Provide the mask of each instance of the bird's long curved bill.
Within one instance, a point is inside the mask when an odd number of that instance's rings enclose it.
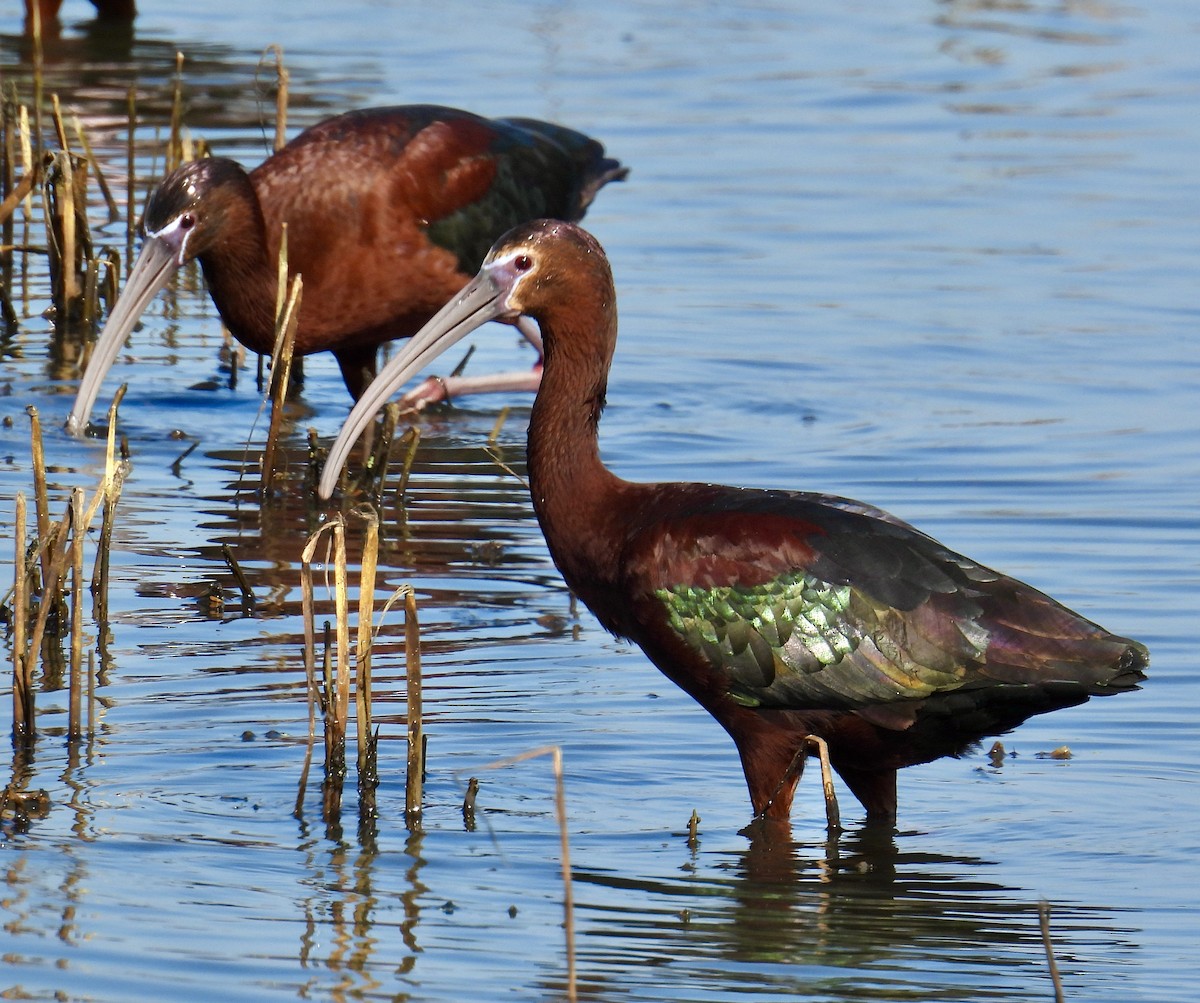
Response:
[[[492,273],[493,266],[486,266],[406,344],[401,352],[375,378],[351,411],[328,455],[318,487],[319,497],[327,499],[332,495],[342,468],[360,435],[389,398],[425,367],[468,334],[485,323],[511,313],[507,303],[508,287]]]
[[[142,313],[154,297],[165,285],[178,266],[172,246],[160,238],[148,237],[144,243],[126,284],[116,304],[94,346],[90,360],[81,382],[73,408],[66,424],[69,433],[78,436],[84,433],[104,379]]]

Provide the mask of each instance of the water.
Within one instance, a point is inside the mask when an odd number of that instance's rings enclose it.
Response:
[[[407,536],[388,524],[381,593],[411,581],[421,600],[430,756],[425,826],[412,837],[403,828],[403,659],[398,617],[390,615],[375,656],[383,781],[376,833],[355,831],[352,793],[344,833],[326,829],[314,796],[292,817],[306,730],[297,562],[309,525],[298,477],[282,510],[260,519],[245,444],[265,434],[250,373],[229,389],[216,314],[191,275],[152,308],[105,389],[131,383],[120,419],[134,458],[120,508],[99,735],[73,758],[63,745],[65,695],[39,692],[41,737],[24,781],[49,795],[47,815],[2,841],[4,993],[23,999],[555,999],[566,989],[559,850],[548,761],[485,771],[491,761],[554,743],[565,751],[581,997],[598,1000],[1051,1000],[1037,908],[1045,900],[1067,999],[1165,1001],[1194,999],[1198,808],[1192,634],[1197,610],[1198,358],[1195,342],[1197,19],[1186,3],[832,5],[481,5],[289,4],[286,24],[266,5],[144,3],[132,38],[112,49],[68,2],[62,41],[48,56],[49,84],[87,118],[111,178],[121,179],[125,87],[138,80],[146,140],[165,126],[175,49],[188,54],[189,126],[221,149],[256,163],[265,148],[252,81],[261,47],[281,43],[291,72],[295,128],[352,105],[426,101],[561,120],[600,138],[634,173],[600,195],[587,220],[610,252],[621,298],[622,332],[603,431],[604,455],[622,475],[809,487],[868,499],[1152,648],[1152,679],[1142,692],[1032,720],[1004,741],[1017,756],[994,769],[983,754],[903,772],[899,832],[880,841],[844,794],[845,836],[827,847],[813,777],[800,788],[792,845],[762,846],[738,834],[749,810],[735,754],[717,727],[642,658],[570,607],[520,487],[483,453],[500,402],[473,402],[425,419]],[[61,434],[78,375],[52,354],[43,277],[34,258],[21,330],[1,344],[0,523],[10,528],[13,495],[31,489],[26,403],[43,413],[54,497],[98,479],[103,447]],[[332,437],[348,408],[334,364],[311,360],[290,454],[300,463],[306,426]],[[477,372],[530,361],[509,330],[478,334]],[[28,88],[15,5],[0,20],[3,75]],[[254,617],[242,617],[219,544],[234,547],[260,600]],[[519,465],[526,403],[516,398],[500,446]],[[480,828],[468,832],[459,809],[467,776],[480,777]],[[699,845],[689,849],[684,829],[693,807],[702,815]],[[215,616],[204,598],[215,584],[229,600]],[[101,228],[101,240],[123,249],[120,223]],[[1070,761],[1035,757],[1067,743]]]

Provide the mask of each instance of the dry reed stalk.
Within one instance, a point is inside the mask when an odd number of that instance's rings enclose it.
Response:
[[[66,542],[70,532],[71,512],[69,506],[63,519],[52,528],[51,561],[48,579],[44,581],[37,616],[30,631],[27,649],[24,655],[24,682],[27,696],[22,738],[26,741],[31,741],[35,734],[34,707],[32,682],[51,608],[61,603],[61,583],[64,576],[67,551]]]
[[[21,105],[19,111],[19,125],[21,141],[21,158],[24,173],[31,177],[31,186],[25,197],[25,209],[26,217],[32,215],[32,187],[37,184],[41,170],[40,156],[35,159],[33,141],[31,133],[28,106]]]
[[[346,734],[348,718],[350,685],[349,656],[349,609],[346,568],[345,523],[339,518],[332,522],[334,553],[335,640],[336,650],[336,668],[335,691],[327,699],[326,756],[326,788],[325,817],[327,822],[336,822],[340,817],[342,791],[346,767]]]
[[[104,259],[106,267],[104,279],[100,287],[106,310],[110,312],[118,297],[121,266],[121,259],[120,252],[114,249],[108,249]]]
[[[25,661],[24,657],[29,610],[28,576],[26,564],[27,524],[26,498],[23,492],[17,492],[15,499],[14,526],[14,569],[12,650],[13,672],[13,712],[12,735],[14,744],[20,744],[27,734],[27,722],[32,719],[32,691],[25,674]]]
[[[35,177],[34,172],[26,172],[11,190],[0,206],[0,221],[4,222],[7,228],[11,226],[11,217],[17,205],[24,199],[28,197],[34,185]],[[12,240],[9,235],[4,238],[6,244],[11,244]]]
[[[366,789],[374,790],[378,779],[372,776],[371,765],[375,760],[372,736],[372,695],[371,682],[372,624],[379,541],[379,519],[374,510],[364,506],[355,510],[355,515],[366,523],[360,571],[358,619],[356,645],[356,719],[358,750],[357,765],[360,792]]]
[[[94,328],[100,315],[100,292],[101,286],[100,275],[101,259],[92,258],[88,260],[84,280],[84,286],[82,304],[82,319],[85,324]]]
[[[55,127],[56,136],[60,151],[69,152],[69,144],[67,139],[65,125],[62,116],[59,99],[57,94],[51,94],[52,114],[52,121]]]
[[[36,187],[41,175],[40,155],[35,161],[32,143],[28,108],[22,104],[19,110],[20,126],[20,144],[23,172],[32,178],[32,185]],[[22,243],[28,245],[33,211],[32,187],[25,197],[22,230]],[[26,316],[29,311],[29,278],[30,256],[24,253],[21,259],[21,279]]]
[[[222,543],[221,547],[223,557],[234,576],[242,597],[243,613],[248,616],[255,609],[256,599],[247,579],[230,547],[227,543]]]
[[[1049,970],[1054,990],[1055,1003],[1064,1003],[1064,992],[1054,953],[1049,924],[1050,912],[1050,904],[1045,900],[1041,900],[1038,907],[1041,931]]]
[[[302,552],[301,566],[306,598],[306,668],[312,663],[315,676],[315,655],[311,654],[312,584],[311,564],[317,546],[325,534],[332,534],[336,631],[336,680],[329,658],[329,647],[327,642],[323,678],[323,698],[325,750],[325,778],[323,808],[326,822],[335,823],[340,813],[342,788],[345,771],[345,737],[349,700],[349,633],[346,579],[345,524],[341,516],[336,516],[310,535]],[[297,811],[301,809],[302,792],[297,804]],[[307,764],[302,780],[307,780]],[[315,678],[310,685],[316,690]]]
[[[370,495],[372,504],[382,509],[382,497],[399,415],[399,406],[393,403],[385,405],[379,440],[375,445],[371,456],[364,467],[362,481],[364,490]]]
[[[183,103],[182,88],[184,57],[183,52],[176,52],[176,70],[173,88],[170,128],[166,159],[165,173],[170,173],[183,163],[182,119],[183,115]]]
[[[415,591],[407,585],[404,593],[405,611],[406,696],[407,752],[407,768],[405,814],[407,827],[411,830],[419,826],[423,801],[423,782],[425,767],[425,742],[423,730],[423,680],[420,656],[420,634]]]
[[[501,409],[485,444],[485,451],[495,464],[520,483],[528,490],[529,486],[527,480],[515,471],[502,456],[498,441],[499,435],[507,419],[510,409],[506,406]]]
[[[136,162],[135,153],[136,109],[136,89],[132,84],[127,91],[127,113],[128,117],[127,134],[126,160],[126,276],[132,267],[134,240],[136,226],[135,193]]]
[[[271,413],[265,449],[262,458],[261,482],[264,499],[270,495],[274,487],[275,459],[290,379],[296,331],[303,286],[302,276],[298,274],[288,283],[287,223],[282,228],[278,261],[278,278],[276,308],[275,338],[271,362],[272,372],[269,394],[271,405]]]
[[[823,793],[826,807],[827,827],[830,831],[841,831],[840,814],[835,791],[827,744],[824,740],[814,735],[809,735],[805,741],[817,748],[821,772]]]
[[[44,65],[42,27],[38,3],[33,3],[32,8],[32,63],[34,122],[34,132],[33,141],[36,160],[40,163],[42,150],[42,110],[44,95]]]
[[[95,735],[95,686],[96,680],[94,651],[88,651],[88,668],[86,694],[87,698],[87,735],[90,737]]]
[[[324,648],[320,665],[324,697],[322,703],[324,715],[325,763],[325,781],[322,786],[322,813],[326,819],[334,819],[341,812],[342,782],[346,769],[346,745],[339,746],[334,736],[335,727],[330,708],[330,703],[334,697],[334,645],[331,640],[330,620],[325,620],[324,633]]]
[[[126,385],[120,385],[108,409],[108,427],[106,445],[105,472],[103,486],[103,513],[91,586],[96,617],[102,633],[108,618],[108,590],[111,542],[115,519],[115,509],[120,496],[123,477],[116,461],[115,444],[118,408],[126,391]],[[96,506],[94,501],[86,517],[86,524],[90,525]]]
[[[35,405],[28,405],[26,409],[31,421],[31,461],[33,470],[37,534],[39,544],[43,547],[41,561],[43,588],[46,582],[51,559],[45,548],[51,526],[46,478],[44,447],[39,413]]]
[[[76,267],[76,216],[74,202],[75,185],[71,153],[65,150],[61,158],[61,176],[60,194],[56,200],[58,223],[61,231],[60,260],[60,289],[59,298],[63,312],[61,316],[65,319],[72,304],[79,298],[80,292]]]
[[[84,513],[84,492],[78,487],[72,489],[71,502],[72,531],[71,552],[71,637],[68,720],[68,739],[77,740],[82,735],[82,650],[83,616],[82,593],[84,570],[84,544],[86,529],[83,519]]]
[[[347,580],[345,525],[344,520],[336,519],[333,523],[336,638],[336,665],[337,671],[335,708],[339,743],[344,745],[348,716],[350,691],[349,632],[349,606]]]
[[[109,222],[116,222],[120,217],[118,206],[105,177],[100,162],[95,156],[83,127],[77,115],[72,114],[72,125],[79,145],[83,150],[89,164],[90,169],[94,174],[109,212]]]
[[[555,781],[555,807],[560,836],[564,890],[564,922],[568,975],[567,999],[573,1003],[577,1000],[576,960],[574,926],[573,889],[567,819],[562,750],[560,746],[545,746],[486,764],[480,768],[486,770],[503,768],[547,755],[551,756]]]
[[[403,508],[403,502],[420,442],[420,430],[415,426],[410,426],[401,437],[401,445],[405,447],[404,458],[396,491],[398,504]]]
[[[462,807],[464,826],[465,830],[471,832],[475,830],[476,826],[475,814],[476,808],[476,801],[479,789],[479,782],[477,778],[470,777],[467,784],[467,788]]]
[[[301,563],[301,584],[304,639],[304,661],[307,690],[309,718],[308,738],[294,813],[297,818],[302,817],[303,805],[315,742],[316,707],[321,696],[316,677],[315,635],[312,558],[318,541],[326,527],[322,527],[310,535],[302,552]]]
[[[0,193],[4,197],[0,204],[0,242],[7,246],[14,242],[14,226],[11,214],[20,198],[12,199],[16,184],[16,102],[15,87],[5,93],[0,104],[3,131],[2,160],[3,171],[0,177]],[[11,328],[18,321],[10,302],[10,293],[12,278],[12,252],[0,252],[0,307],[4,307],[4,323]]]
[[[503,406],[498,414],[487,440],[489,446],[495,447],[502,429],[507,420],[509,413],[509,406]]]

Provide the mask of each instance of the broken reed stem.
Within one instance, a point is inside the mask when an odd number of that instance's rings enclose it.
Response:
[[[76,220],[73,196],[74,192],[74,171],[69,151],[65,151],[61,159],[61,184],[62,194],[56,202],[61,230],[60,291],[60,300],[65,317],[70,306],[78,299],[80,292],[75,266],[76,252]]]
[[[91,586],[96,620],[101,631],[105,629],[108,617],[108,592],[111,540],[114,527],[116,505],[120,496],[123,478],[116,461],[115,446],[118,408],[127,389],[123,383],[115,394],[108,411],[108,430],[107,434],[101,530]],[[87,515],[87,524],[94,517],[94,503]]]
[[[1048,967],[1054,989],[1055,1003],[1064,1003],[1064,992],[1055,957],[1049,928],[1050,906],[1047,900],[1041,900],[1038,907],[1041,931],[1046,954]]]
[[[0,205],[0,222],[7,222],[10,218],[16,207],[21,201],[29,196],[34,186],[35,178],[34,172],[28,171],[21,178]]]
[[[398,420],[399,406],[393,402],[385,406],[380,437],[371,460],[364,472],[367,477],[374,480],[375,488],[371,493],[373,503],[382,509],[382,498]]]
[[[82,735],[82,653],[83,615],[82,597],[84,570],[84,546],[85,534],[84,513],[84,492],[77,487],[72,489],[71,502],[72,527],[73,531],[71,551],[72,562],[71,593],[71,642],[69,683],[68,738],[75,741]]]
[[[577,991],[572,874],[571,870],[562,751],[560,746],[545,746],[489,763],[480,768],[486,770],[503,768],[547,755],[551,756],[555,781],[555,810],[559,828],[564,888],[564,922],[568,975],[567,998],[572,1003],[577,1000]]]
[[[297,817],[301,814],[315,736],[316,703],[320,701],[323,715],[325,750],[325,777],[323,806],[327,820],[331,817],[331,808],[340,801],[340,778],[336,763],[336,721],[337,709],[333,694],[328,638],[329,626],[325,625],[325,647],[321,684],[317,681],[316,668],[312,561],[318,545],[327,533],[336,532],[341,517],[337,517],[311,533],[301,554],[302,606],[304,612],[305,650],[305,666],[309,689],[310,711],[310,739],[295,809]],[[344,765],[344,747],[342,761]]]
[[[509,406],[505,405],[501,409],[495,421],[492,429],[487,439],[487,444],[495,449],[501,431],[509,415]]]
[[[338,804],[340,808],[341,781],[345,771],[345,745],[350,693],[349,640],[349,608],[346,565],[345,522],[340,519],[333,522],[336,643],[336,698],[330,702],[336,708],[334,737],[337,750],[338,773]]]
[[[477,778],[469,777],[462,807],[463,818],[466,831],[474,831],[476,827],[475,815],[476,807],[476,801],[479,789],[479,782]]]
[[[51,94],[52,114],[52,120],[55,127],[55,131],[60,150],[69,153],[69,144],[67,140],[66,131],[61,112],[61,108],[59,98],[57,94]]]
[[[841,831],[840,813],[833,781],[832,771],[829,759],[828,746],[824,739],[814,735],[808,735],[806,741],[817,749],[821,772],[823,793],[826,807],[827,827],[830,831]]]
[[[43,591],[47,580],[51,559],[50,554],[44,549],[50,530],[50,520],[46,478],[44,447],[39,414],[36,406],[30,405],[25,409],[31,420],[31,459],[33,470],[37,535],[39,543],[43,548],[41,560]]]
[[[398,502],[403,506],[403,501],[420,441],[420,430],[415,426],[410,426],[403,435],[401,439],[401,445],[406,447],[400,476],[396,492]]]
[[[170,126],[165,172],[169,173],[179,167],[183,162],[182,119],[182,87],[184,56],[182,52],[176,52],[176,72],[174,80]]]
[[[41,648],[46,626],[51,608],[60,603],[60,584],[64,576],[67,550],[66,543],[69,534],[71,521],[71,511],[69,507],[63,518],[53,529],[52,557],[48,579],[44,581],[36,618],[30,634],[27,649],[25,653],[24,680],[27,696],[22,738],[26,741],[32,740],[35,730],[32,681]]]
[[[96,259],[87,259],[82,296],[82,319],[86,324],[93,325],[98,315],[98,301],[100,260]]]
[[[266,445],[262,459],[261,483],[264,497],[269,496],[273,489],[275,473],[275,458],[290,378],[296,332],[298,325],[298,313],[303,287],[302,275],[296,274],[288,285],[287,223],[283,223],[278,262],[275,339],[272,356],[272,371],[270,387],[271,414]]]
[[[412,586],[406,586],[404,595],[405,607],[406,700],[407,748],[407,767],[405,813],[406,825],[410,831],[419,827],[422,812],[425,759],[425,746],[423,730],[423,684],[420,653],[420,633],[415,592]]]
[[[294,812],[295,817],[300,818],[303,813],[303,806],[315,742],[316,709],[319,697],[319,691],[316,675],[314,606],[313,593],[313,580],[311,560],[316,543],[323,529],[311,535],[302,553],[301,574],[302,609],[304,637],[304,662],[308,704],[308,738]]]
[[[379,540],[379,520],[374,510],[367,507],[360,507],[355,514],[366,522],[366,526],[360,570],[359,599],[356,652],[356,700],[358,753],[357,762],[359,789],[369,788],[373,790],[377,783],[377,778],[372,776],[371,764],[376,760],[373,751],[371,674],[372,623]]]
[[[32,690],[25,675],[25,665],[26,629],[29,612],[28,578],[26,566],[27,527],[26,499],[23,492],[18,492],[15,498],[14,527],[14,582],[12,654],[13,668],[13,703],[12,736],[14,744],[20,744],[29,734],[27,724],[32,718]]]
[[[222,543],[221,547],[223,557],[234,576],[242,597],[244,613],[253,611],[255,604],[255,596],[235,556],[227,543]]]

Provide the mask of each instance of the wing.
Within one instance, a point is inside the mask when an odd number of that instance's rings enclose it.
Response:
[[[906,524],[869,507],[821,496],[776,492],[740,492],[732,496],[714,495],[696,509],[658,520],[637,535],[627,567],[641,569],[639,587],[673,633],[726,680],[730,696],[743,705],[766,708],[872,710],[886,718],[886,708],[967,689],[1065,682],[1079,686],[1082,694],[1133,684],[1114,681],[1115,667],[1131,642],[1110,634],[1028,586],[955,553]]]
[[[250,178],[271,216],[265,220],[273,261],[281,222],[287,220],[291,269],[305,274],[306,323],[331,326],[352,306],[360,314],[375,304],[379,314],[363,324],[389,323],[394,337],[412,333],[476,272],[495,239],[517,223],[539,217],[579,219],[598,187],[625,174],[616,162],[604,157],[601,144],[571,130],[542,123],[485,119],[467,112],[435,106],[415,105],[348,112],[309,128],[252,173]],[[367,253],[397,266],[362,275],[351,264]],[[396,302],[403,302],[412,314],[411,324],[397,321]],[[306,177],[320,177],[320,184],[300,183]],[[320,301],[321,316],[315,316],[312,303]]]

